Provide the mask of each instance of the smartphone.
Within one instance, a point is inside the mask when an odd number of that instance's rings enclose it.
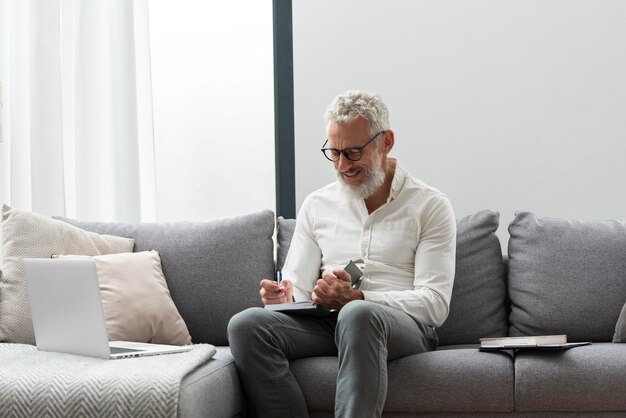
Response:
[[[351,278],[352,287],[354,288],[358,288],[363,274],[360,268],[352,261],[351,261],[345,266],[344,270],[348,272],[350,274]]]

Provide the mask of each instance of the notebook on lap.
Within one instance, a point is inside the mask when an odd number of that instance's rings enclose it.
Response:
[[[59,352],[111,359],[182,352],[191,350],[192,346],[179,346],[120,341],[109,342],[105,322],[95,262],[89,259],[24,259],[24,267],[36,343],[38,350]]]

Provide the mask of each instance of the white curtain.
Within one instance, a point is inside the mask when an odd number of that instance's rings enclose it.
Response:
[[[2,202],[48,215],[63,215],[85,220],[137,222],[156,220],[156,202],[147,0],[111,0],[103,1],[81,0],[0,0],[1,27],[3,121],[0,147],[2,168],[0,189]]]

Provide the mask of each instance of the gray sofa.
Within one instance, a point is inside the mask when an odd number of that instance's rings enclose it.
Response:
[[[519,212],[509,227],[510,237],[507,256],[503,257],[500,242],[495,234],[499,220],[497,212],[484,211],[458,220],[457,268],[449,318],[438,331],[441,346],[436,351],[403,358],[389,363],[389,390],[384,415],[390,417],[429,416],[443,417],[464,416],[626,416],[626,344],[611,343],[616,323],[626,299],[626,223],[614,221],[580,222],[549,218],[540,219],[528,212]],[[153,249],[159,251],[172,297],[187,324],[194,343],[206,342],[219,346],[217,355],[185,379],[180,392],[179,413],[181,417],[230,417],[247,415],[247,404],[228,346],[226,329],[229,318],[237,312],[251,306],[259,306],[258,284],[260,279],[271,277],[284,261],[296,221],[279,218],[276,222],[272,212],[265,211],[230,219],[194,223],[122,224],[66,221],[90,231],[135,238],[135,251]],[[312,417],[332,417],[337,360],[334,356],[297,359],[290,365],[303,390]],[[481,352],[477,349],[479,337],[539,334],[567,334],[571,341],[593,341],[592,345],[556,352],[532,351]]]

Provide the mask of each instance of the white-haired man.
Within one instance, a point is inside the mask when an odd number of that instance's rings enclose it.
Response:
[[[412,176],[389,154],[394,145],[394,133],[390,128],[387,108],[378,95],[351,90],[336,97],[326,110],[327,140],[322,149],[325,157],[333,163],[337,181],[314,192],[306,198],[298,215],[295,230],[282,273],[285,278],[280,285],[269,279],[261,280],[260,294],[264,305],[309,300],[334,310],[330,317],[320,318],[292,315],[260,308],[250,308],[231,318],[228,331],[231,349],[246,392],[257,417],[308,417],[304,395],[289,368],[289,360],[313,356],[338,356],[338,371],[335,400],[335,417],[380,417],[387,395],[387,361],[435,349],[438,341],[434,329],[447,318],[454,277],[456,238],[456,223],[448,197]],[[350,276],[343,268],[351,260],[357,260],[363,274],[359,289],[352,287]]]

